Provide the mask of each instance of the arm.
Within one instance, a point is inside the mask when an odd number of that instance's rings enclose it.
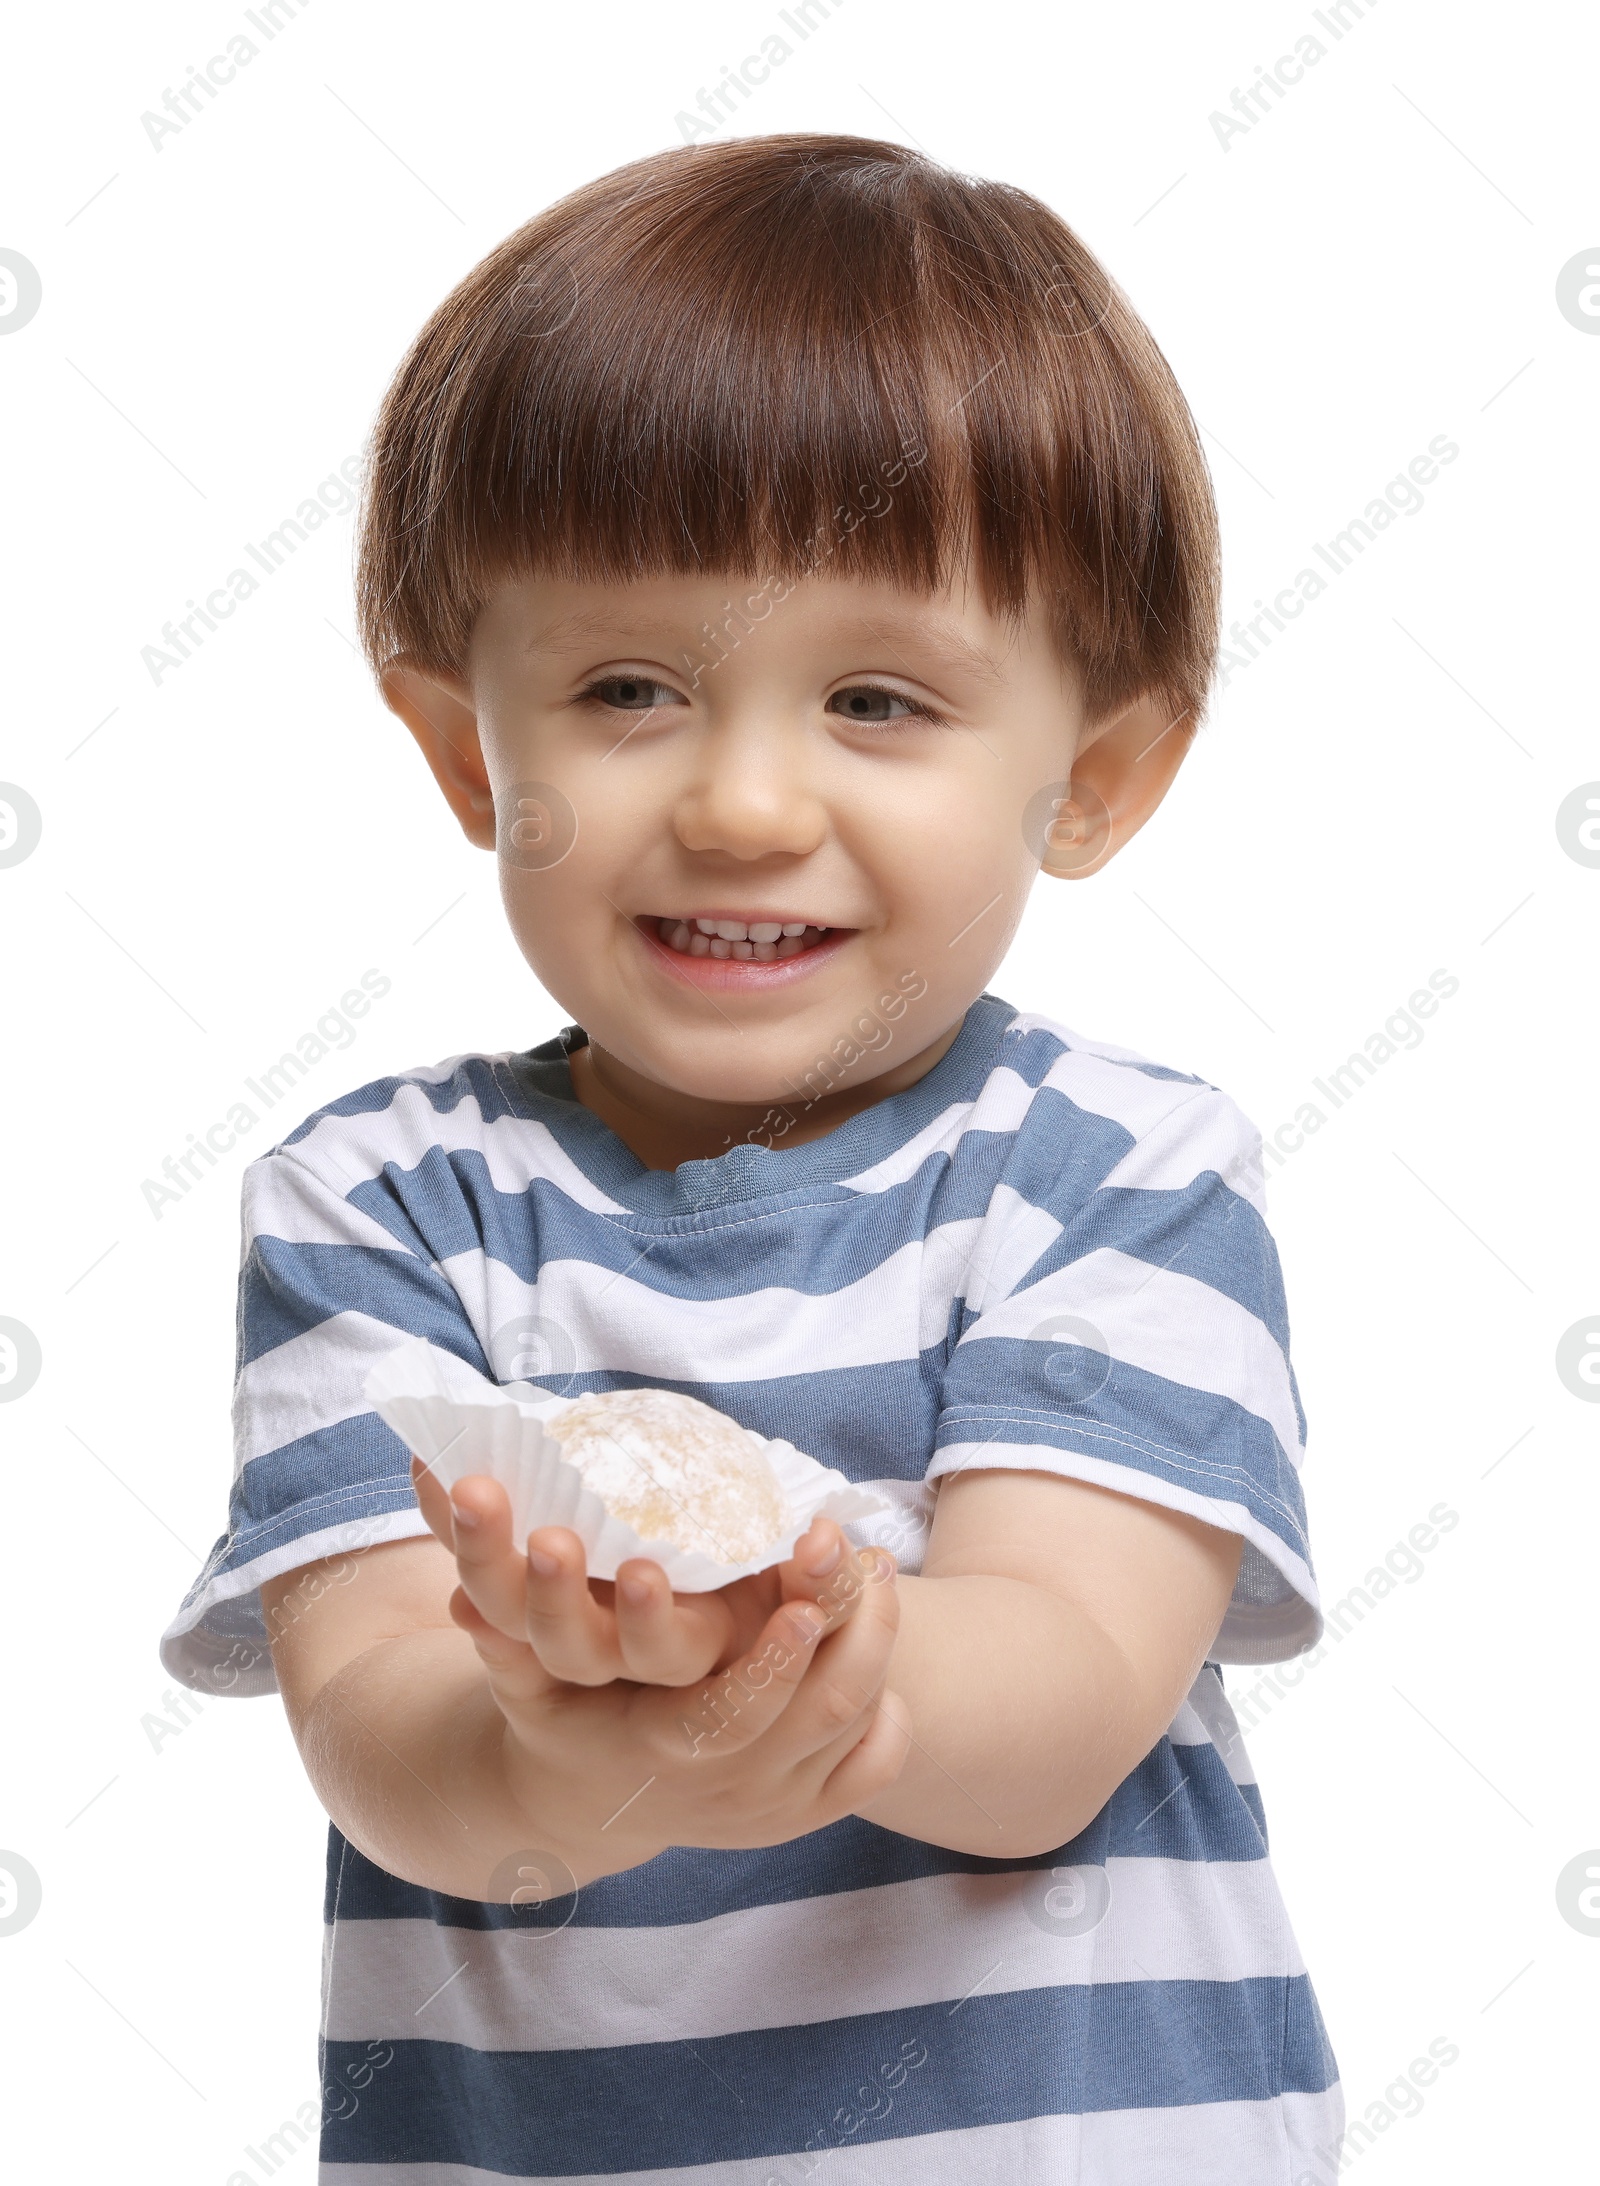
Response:
[[[500,1741],[505,1725],[472,1642],[449,1616],[456,1569],[447,1552],[429,1535],[294,1569],[261,1585],[260,1594],[280,1690],[308,1775],[327,1812],[351,1842],[388,1871],[427,1886],[470,1897],[503,1856],[542,1842],[517,1810],[507,1784]]]
[[[857,1810],[881,1826],[942,1846],[997,1858],[1037,1854],[1066,1842],[1085,1826],[1165,1731],[1217,1636],[1243,1552],[1240,1538],[1133,1497],[1044,1473],[994,1470],[955,1473],[941,1482],[923,1574],[898,1581],[902,1616],[887,1679],[909,1710],[913,1744],[894,1785]]]
[[[516,1851],[556,1851],[581,1883],[645,1860],[670,1844],[749,1845],[787,1841],[852,1811],[908,1836],[993,1857],[1030,1856],[1071,1839],[1166,1729],[1220,1625],[1242,1549],[1238,1538],[1150,1504],[1051,1475],[984,1470],[944,1483],[922,1577],[839,1588],[864,1566],[851,1557],[825,1580],[798,1562],[774,1577],[783,1600],[726,1674],[674,1688],[629,1682],[683,1664],[663,1581],[643,1612],[597,1614],[576,1540],[553,1529],[536,1536],[562,1563],[554,1579],[535,1580],[511,1542],[501,1492],[485,1481],[463,1485],[481,1521],[449,1551],[437,1539],[395,1544],[345,1560],[338,1588],[316,1566],[261,1589],[285,1700],[313,1785],[350,1840],[389,1871],[462,1896],[487,1895],[487,1876]],[[800,1550],[825,1569],[837,1532],[821,1523]],[[616,1660],[617,1628],[632,1625],[629,1661]],[[444,1531],[450,1517],[425,1493],[431,1521]]]
[[[554,1578],[538,1579],[511,1540],[505,1492],[485,1479],[456,1490],[454,1524],[437,1490],[424,1498],[432,1522],[453,1533],[454,1552],[433,1537],[394,1543],[285,1574],[260,1589],[280,1687],[308,1775],[329,1814],[360,1851],[403,1879],[466,1898],[508,1897],[492,1878],[519,1854],[553,1853],[579,1886],[681,1844],[745,1846],[783,1842],[839,1819],[890,1781],[905,1753],[902,1710],[883,1686],[898,1609],[895,1584],[869,1585],[835,1529],[820,1521],[761,1599],[743,1599],[718,1673],[689,1678],[685,1650],[703,1673],[713,1667],[704,1597],[675,1602],[657,1565],[630,1567],[654,1578],[642,1602],[601,1613],[583,1576],[581,1543],[555,1528],[531,1537],[557,1546],[567,1561]],[[802,1557],[833,1571],[831,1616],[795,1596],[817,1587]],[[834,1585],[842,1571],[862,1574],[841,1604]]]

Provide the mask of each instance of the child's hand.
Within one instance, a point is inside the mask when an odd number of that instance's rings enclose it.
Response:
[[[411,1469],[419,1504],[432,1531],[456,1558],[462,1593],[484,1622],[509,1638],[532,1646],[547,1673],[566,1683],[593,1687],[620,1679],[672,1688],[687,1684],[726,1664],[750,1643],[782,1600],[815,1598],[831,1620],[848,1610],[857,1588],[843,1535],[832,1521],[818,1520],[798,1544],[791,1562],[713,1592],[674,1595],[659,1563],[640,1557],[621,1565],[615,1583],[587,1579],[583,1544],[568,1528],[546,1527],[529,1534],[525,1553],[511,1537],[509,1501],[500,1485],[483,1475],[461,1481],[450,1495],[416,1457]]]
[[[417,1477],[419,1499],[434,1531],[452,1548],[461,1582],[449,1605],[453,1620],[473,1639],[509,1735],[505,1757],[513,1794],[578,1871],[603,1874],[678,1844],[743,1847],[782,1842],[841,1818],[885,1790],[899,1774],[910,1742],[906,1710],[883,1686],[899,1622],[893,1560],[883,1551],[854,1552],[831,1521],[817,1521],[789,1563],[715,1594],[673,1597],[659,1566],[642,1559],[621,1567],[613,1605],[594,1600],[580,1543],[567,1529],[539,1529],[529,1536],[530,1553],[548,1556],[556,1568],[541,1574],[512,1542],[508,1499],[498,1484],[482,1476],[459,1483],[449,1497],[429,1478]],[[644,1580],[637,1602],[624,1592],[624,1576]]]

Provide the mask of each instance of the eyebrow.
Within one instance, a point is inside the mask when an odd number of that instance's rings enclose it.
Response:
[[[534,630],[527,639],[527,651],[534,652],[556,649],[575,640],[605,636],[659,641],[666,633],[666,625],[649,619],[620,617],[605,608],[569,612]]]
[[[1003,665],[989,652],[965,636],[955,625],[943,620],[928,622],[917,618],[890,615],[881,622],[862,620],[860,626],[878,641],[894,648],[897,642],[933,655],[934,660],[958,671],[968,673],[987,684],[997,685],[1005,681]]]
[[[931,656],[938,664],[970,675],[991,687],[1005,681],[1003,666],[950,622],[891,614],[880,619],[855,618],[850,628],[894,650],[900,645]],[[609,609],[582,609],[565,614],[536,629],[528,638],[528,652],[550,651],[584,639],[602,637],[659,643],[666,639],[677,645],[684,634],[667,623],[648,618],[619,616]]]

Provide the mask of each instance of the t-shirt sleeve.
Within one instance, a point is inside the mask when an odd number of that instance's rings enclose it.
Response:
[[[1260,1137],[1231,1101],[1210,1087],[1185,1085],[1159,1118],[1127,1149],[1086,1197],[1071,1188],[1071,1150],[1061,1142],[1042,1160],[1038,1137],[1019,1160],[1019,1184],[995,1189],[978,1232],[946,1372],[930,1482],[979,1466],[1050,1471],[1156,1502],[1244,1538],[1236,1588],[1214,1651],[1219,1659],[1244,1663],[1280,1661],[1312,1645],[1321,1628],[1300,1477],[1305,1423],[1290,1357],[1287,1313],[1278,1254],[1265,1220]]]
[[[487,1373],[488,1364],[459,1296],[429,1256],[381,1179],[366,1181],[349,1197],[298,1155],[279,1148],[252,1164],[245,1174],[233,1416],[234,1474],[226,1527],[160,1644],[168,1673],[199,1691],[246,1696],[276,1689],[257,1590],[263,1581],[291,1568],[426,1531],[411,1485],[408,1449],[367,1403],[362,1388],[371,1365],[409,1336],[422,1336]]]

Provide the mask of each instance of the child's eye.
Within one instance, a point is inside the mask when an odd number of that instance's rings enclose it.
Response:
[[[847,687],[834,693],[827,702],[827,709],[849,720],[869,725],[888,725],[913,719],[940,723],[943,717],[922,702],[883,687],[865,684]]]
[[[581,695],[584,699],[591,699],[618,711],[644,711],[686,703],[675,690],[651,678],[629,675],[616,675],[599,679],[584,690]]]

